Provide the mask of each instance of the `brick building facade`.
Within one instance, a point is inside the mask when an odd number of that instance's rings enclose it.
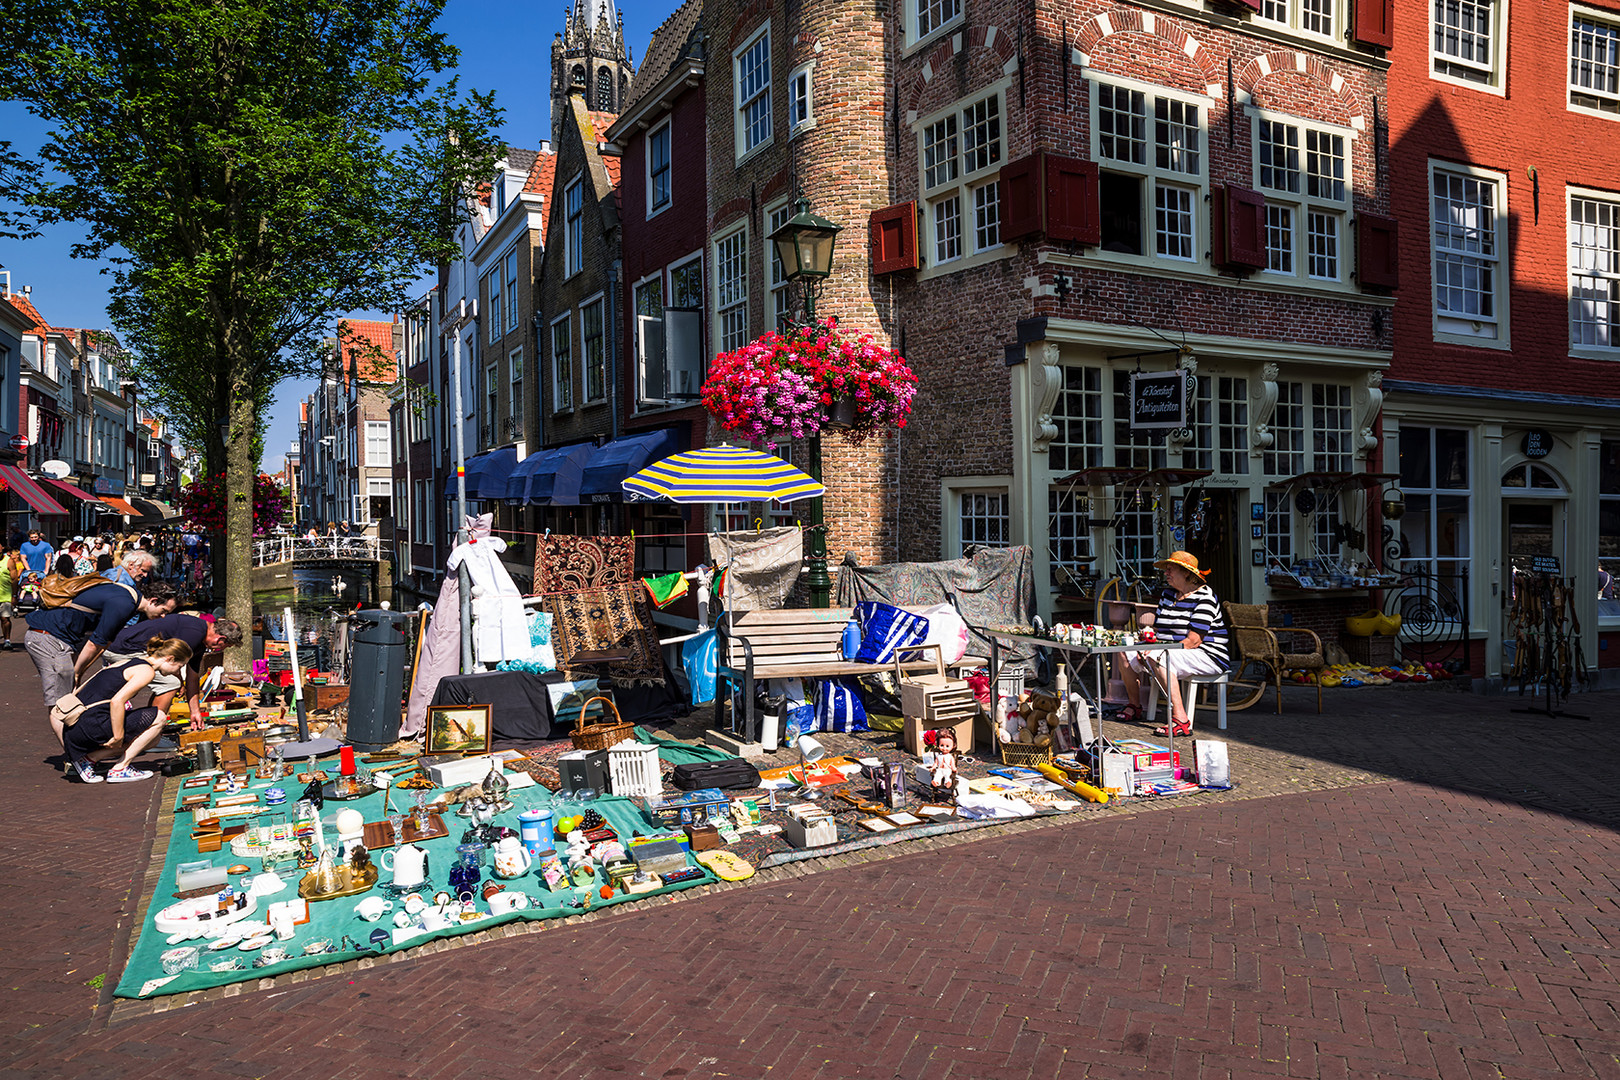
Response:
[[[1604,578],[1620,572],[1620,252],[1620,164],[1595,148],[1613,144],[1620,120],[1620,3],[1507,4],[1498,0],[1439,7],[1402,0],[1390,57],[1391,174],[1397,179],[1394,208],[1405,232],[1385,433],[1398,455],[1407,508],[1398,530],[1399,554],[1407,566],[1437,573],[1457,596],[1454,624],[1466,610],[1479,674],[1498,676],[1507,666],[1502,645],[1512,637],[1504,602],[1533,557],[1552,558],[1572,585],[1586,656],[1595,666],[1620,667],[1620,602]]]
[[[897,314],[893,289],[869,276],[866,221],[871,212],[892,202],[888,132],[891,63],[880,8],[821,0],[784,4],[753,0],[705,0],[703,16],[712,68],[704,84],[707,99],[709,355],[731,350],[772,328],[788,313],[794,290],[785,286],[768,236],[793,214],[792,200],[801,189],[818,214],[844,227],[817,311],[892,346]],[[850,550],[864,563],[893,560],[901,550],[899,512],[903,500],[894,435],[855,447],[830,433],[822,438],[828,554],[833,562]],[[781,445],[776,450],[802,467],[807,464],[806,446]],[[791,522],[796,513],[790,508],[770,514],[774,522]],[[746,513],[730,524],[753,524]]]
[[[1045,613],[1122,571],[1147,569],[1156,554],[1183,547],[1198,553],[1223,598],[1281,606],[1298,621],[1335,631],[1343,611],[1368,599],[1329,575],[1376,558],[1376,500],[1357,478],[1380,467],[1381,378],[1390,358],[1391,256],[1395,242],[1383,132],[1386,27],[1352,10],[1380,5],[1294,0],[1247,5],[1067,3],[1048,6],[951,0],[900,5],[886,25],[893,80],[891,205],[873,216],[875,293],[891,298],[894,334],[922,380],[915,415],[898,445],[902,558],[957,557],[969,543],[1029,543],[1035,551],[1039,608]],[[1181,369],[1188,394],[1186,426],[1168,431],[1132,430],[1131,375]]]

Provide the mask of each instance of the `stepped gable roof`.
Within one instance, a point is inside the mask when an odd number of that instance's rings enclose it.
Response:
[[[689,51],[699,31],[702,12],[702,0],[687,0],[653,32],[639,69],[635,73],[627,100],[622,107],[627,113],[648,92],[662,80]]]
[[[342,350],[341,365],[346,382],[350,376],[372,382],[390,382],[396,378],[396,360],[394,352],[393,322],[344,319],[339,323],[339,337]]]

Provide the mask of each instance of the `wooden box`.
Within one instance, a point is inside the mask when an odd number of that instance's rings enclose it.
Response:
[[[906,676],[900,680],[901,701],[903,712],[903,741],[909,753],[919,754],[923,751],[922,732],[934,728],[950,727],[954,729],[959,753],[970,753],[974,745],[974,719],[980,709],[971,689],[965,681],[935,674],[925,674],[918,676]]]
[[[1370,666],[1392,666],[1395,662],[1394,647],[1396,638],[1387,635],[1355,636],[1346,634],[1341,637],[1341,644],[1351,661]]]
[[[351,688],[347,685],[321,685],[313,687],[314,707],[317,711],[329,710],[348,702]]]

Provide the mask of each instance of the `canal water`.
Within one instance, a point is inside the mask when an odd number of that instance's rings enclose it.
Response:
[[[271,640],[286,641],[285,610],[291,608],[301,646],[316,646],[315,664],[323,671],[333,670],[334,651],[338,615],[362,607],[377,607],[379,602],[372,588],[370,569],[342,569],[331,567],[296,567],[290,570],[291,585],[253,593],[255,614],[262,618],[265,636]],[[255,656],[262,656],[262,647],[256,647]]]

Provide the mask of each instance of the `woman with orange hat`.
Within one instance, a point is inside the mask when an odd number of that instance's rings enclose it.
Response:
[[[1124,720],[1141,719],[1141,675],[1151,675],[1165,687],[1171,713],[1171,724],[1156,729],[1157,735],[1190,735],[1192,728],[1178,689],[1178,676],[1213,675],[1229,670],[1228,628],[1217,597],[1206,581],[1209,571],[1200,570],[1196,556],[1184,551],[1177,551],[1154,565],[1165,573],[1166,583],[1152,625],[1159,640],[1177,642],[1177,649],[1129,653],[1122,674],[1130,704],[1119,717]]]

